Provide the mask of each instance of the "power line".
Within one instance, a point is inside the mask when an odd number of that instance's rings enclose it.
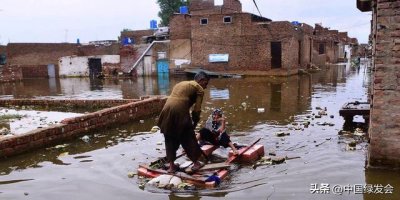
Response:
[[[257,8],[258,11],[261,17],[262,17],[261,13],[255,0],[253,0],[254,3],[256,8]]]

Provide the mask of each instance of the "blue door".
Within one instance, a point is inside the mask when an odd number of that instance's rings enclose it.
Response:
[[[158,60],[157,63],[157,72],[160,73],[169,73],[169,64],[167,60]]]

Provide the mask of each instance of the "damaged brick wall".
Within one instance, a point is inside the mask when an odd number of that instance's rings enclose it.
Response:
[[[60,143],[64,141],[98,129],[102,129],[124,123],[134,122],[145,117],[153,115],[160,112],[166,101],[166,97],[155,97],[114,107],[105,109],[78,117],[63,120],[60,124],[38,129],[21,135],[10,137],[0,138],[0,159],[30,151],[31,150],[41,148]]]
[[[143,39],[142,37],[145,36],[151,36],[154,34],[154,30],[150,29],[146,30],[137,30],[131,31],[129,30],[121,31],[121,33],[120,37],[122,41],[126,38],[131,38],[129,39],[133,40],[133,44],[141,44],[146,43]]]
[[[120,66],[121,72],[127,73],[131,68],[139,57],[140,56],[138,52],[137,53],[137,48],[136,48],[132,45],[125,45],[120,47]],[[118,72],[120,72],[119,70]]]
[[[22,74],[21,67],[17,66],[4,65],[3,67],[0,67],[0,82],[10,82],[22,80]]]
[[[110,45],[84,45],[78,46],[78,56],[87,56],[106,55],[119,55],[120,53],[120,44],[116,43],[114,43]]]
[[[400,147],[399,143],[400,139],[400,57],[400,31],[399,27],[400,21],[400,1],[382,0],[372,2],[377,5],[373,10],[373,32],[375,40],[373,41],[374,47],[374,64],[372,100],[370,123],[369,132],[370,137],[369,154],[369,166],[376,167],[386,166],[392,168],[400,168]]]

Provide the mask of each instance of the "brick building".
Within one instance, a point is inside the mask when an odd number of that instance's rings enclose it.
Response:
[[[170,19],[171,41],[170,60],[190,60],[190,67],[200,67],[207,70],[216,71],[243,72],[247,74],[282,75],[288,75],[297,73],[299,68],[305,68],[312,63],[322,65],[326,62],[337,62],[339,54],[339,32],[320,26],[314,28],[306,24],[300,23],[291,23],[287,21],[273,21],[267,18],[252,14],[242,12],[242,7],[239,0],[224,0],[222,5],[218,6],[214,5],[214,0],[191,0],[190,5],[190,14],[176,14]],[[173,69],[178,66],[173,63],[169,66]]]
[[[60,65],[63,64],[61,58],[66,57],[88,57],[86,59],[100,57],[104,55],[119,55],[119,44],[117,43],[106,45],[83,45],[67,43],[9,43],[6,48],[7,65],[12,66],[18,66],[22,73],[22,78],[52,77],[59,77]],[[115,65],[115,63],[103,63],[101,67],[106,72],[114,71],[113,68],[120,67]]]
[[[373,53],[373,78],[372,87],[370,121],[369,134],[370,138],[369,155],[369,167],[376,167],[388,166],[392,168],[400,168],[400,99],[400,29],[400,0],[357,0],[357,6],[360,11],[372,11],[372,25],[371,29]]]

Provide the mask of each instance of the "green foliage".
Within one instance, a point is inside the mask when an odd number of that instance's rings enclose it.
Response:
[[[158,14],[158,15],[161,19],[161,23],[160,21],[161,26],[168,26],[169,24],[170,17],[174,14],[172,13],[178,13],[179,11],[180,6],[189,5],[189,0],[186,0],[186,2],[183,0],[157,0],[157,4],[158,3],[160,7],[160,11]]]

